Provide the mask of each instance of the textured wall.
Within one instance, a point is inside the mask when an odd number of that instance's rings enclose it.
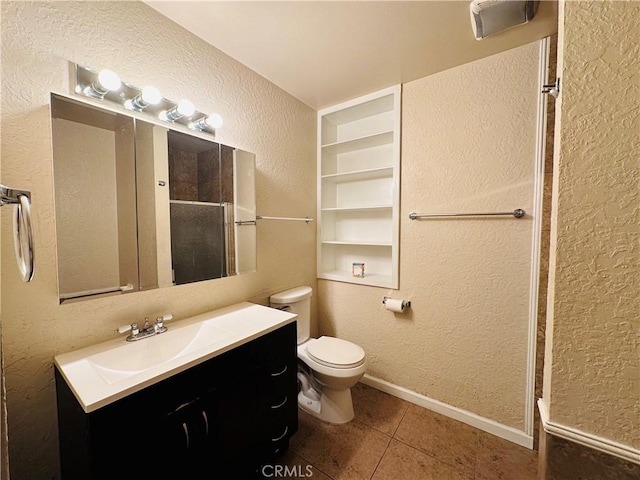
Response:
[[[640,271],[639,256],[640,234],[640,166],[638,162],[640,147],[640,42],[640,2],[563,2],[559,34],[559,70],[563,79],[556,128],[558,139],[554,184],[555,221],[552,225],[551,261],[544,397],[552,421],[640,449],[640,373],[638,347],[640,324]]]
[[[368,354],[368,374],[518,429],[524,429],[528,314],[531,261],[533,187],[535,167],[535,123],[537,107],[537,78],[539,42],[524,46],[403,85],[401,194],[400,291],[324,281],[318,281],[320,331],[357,342]],[[410,221],[408,212],[434,213],[511,210],[520,207],[530,213],[525,218],[459,219]],[[382,297],[388,295],[412,300],[412,308],[399,316],[382,309]]]
[[[48,479],[58,477],[57,432],[52,363],[53,355],[112,338],[116,326],[169,310],[177,319],[247,299],[266,304],[269,293],[305,284],[315,286],[315,226],[297,222],[293,225],[264,221],[258,225],[258,273],[59,306],[58,302],[51,143],[48,92],[69,93],[68,60],[95,68],[113,68],[126,82],[140,86],[153,83],[170,99],[190,98],[200,111],[218,111],[227,121],[218,134],[219,141],[256,153],[258,214],[265,215],[306,216],[315,212],[315,112],[253,72],[172,23],[140,2],[57,2],[35,3],[2,1],[2,182],[32,191],[36,249],[36,277],[30,284],[20,282],[12,253],[10,214],[2,214],[2,328],[8,405],[11,470],[14,479]]]
[[[4,370],[4,354],[2,346],[3,341],[2,324],[2,304],[0,300],[0,478],[9,478],[8,453],[7,422],[6,399],[5,377]],[[0,222],[0,237],[2,233],[2,222]],[[0,250],[0,264],[2,259],[1,248]],[[1,154],[0,156],[0,172],[1,170]],[[0,276],[0,292],[1,290],[1,274]]]

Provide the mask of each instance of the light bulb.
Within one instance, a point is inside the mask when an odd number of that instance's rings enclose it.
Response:
[[[182,116],[186,116],[188,117],[192,115],[195,111],[194,105],[188,100],[181,100],[178,104],[176,108],[178,113]]]
[[[110,70],[104,69],[99,72],[98,77],[98,81],[101,86],[107,91],[114,91],[119,89],[121,85],[121,81],[119,76],[114,72]]]
[[[90,96],[101,99],[110,91],[114,91],[119,89],[121,85],[121,81],[119,77],[114,71],[104,69],[100,71],[96,79],[88,86],[82,92]]]
[[[170,109],[165,111],[160,112],[159,117],[160,119],[165,121],[174,122],[180,118],[185,116],[190,117],[195,112],[195,108],[191,102],[187,100],[181,100],[177,105]]]
[[[224,124],[222,116],[216,113],[213,114],[209,115],[205,120],[206,124],[210,127],[214,129],[220,128]]]
[[[132,110],[141,111],[148,106],[158,104],[162,100],[162,96],[159,90],[152,86],[145,86],[142,91],[143,92],[132,99],[126,100],[124,104],[125,108]]]
[[[142,91],[141,97],[142,101],[149,105],[153,105],[158,104],[162,100],[162,96],[159,90],[152,86],[145,86]]]
[[[201,131],[209,129],[215,130],[216,128],[220,128],[223,124],[223,119],[219,114],[215,113],[205,117],[203,117],[196,121],[189,124],[188,126],[193,130],[199,130]]]

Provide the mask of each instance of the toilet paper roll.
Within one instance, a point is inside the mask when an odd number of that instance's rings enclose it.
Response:
[[[390,311],[395,312],[401,313],[404,311],[405,307],[404,305],[404,301],[400,299],[389,299],[391,298],[385,300],[385,308]]]

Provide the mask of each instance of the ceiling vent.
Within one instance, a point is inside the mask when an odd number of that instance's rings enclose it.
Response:
[[[529,22],[533,18],[537,11],[539,0],[473,0],[470,5],[470,10],[471,22],[476,40],[480,40],[486,37]]]

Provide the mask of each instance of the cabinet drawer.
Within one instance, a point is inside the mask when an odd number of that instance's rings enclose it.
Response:
[[[294,411],[297,418],[297,399],[288,392],[270,396],[260,403],[256,411],[257,416],[268,428],[267,436],[272,434],[271,429],[273,425],[280,425],[291,424],[294,416],[293,413]]]
[[[292,385],[297,383],[296,376],[297,364],[290,359],[287,361],[284,360],[267,365],[258,372],[256,372],[255,382],[255,386],[262,396],[274,394],[277,396],[286,390],[292,388]]]
[[[291,426],[286,424],[279,425],[273,425],[267,438],[263,439],[262,446],[263,458],[265,463],[271,461],[276,458],[288,448],[289,440],[293,434]]]

